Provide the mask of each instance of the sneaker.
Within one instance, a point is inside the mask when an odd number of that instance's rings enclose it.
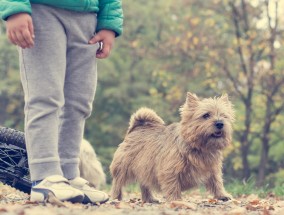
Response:
[[[55,175],[48,177],[43,180],[31,189],[31,191],[30,200],[36,202],[43,202],[47,200],[49,192],[53,195],[58,199],[62,201],[69,201],[73,203],[80,203],[82,202],[84,198],[84,194],[80,191],[76,189],[71,186],[70,185],[67,179],[62,176],[58,175]]]
[[[80,177],[76,177],[75,179],[71,180],[69,180],[71,186],[79,190],[85,194],[83,202],[85,204],[90,203],[94,204],[99,203],[101,204],[107,202],[109,199],[108,195],[105,193],[101,191],[99,191],[90,186],[88,181]]]

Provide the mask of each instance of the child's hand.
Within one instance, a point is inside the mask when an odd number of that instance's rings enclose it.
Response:
[[[115,34],[113,31],[109,30],[100,30],[89,42],[90,44],[94,44],[98,42],[102,42],[103,44],[103,45],[102,49],[97,51],[96,57],[100,59],[107,58],[109,55],[111,50],[114,43],[115,38]]]
[[[9,40],[15,45],[17,45],[23,48],[31,48],[34,44],[34,31],[33,26],[32,19],[30,15],[26,13],[19,13],[14,15],[13,15],[8,18],[6,25],[7,30],[6,30]]]

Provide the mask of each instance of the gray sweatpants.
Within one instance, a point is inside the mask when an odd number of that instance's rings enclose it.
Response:
[[[35,46],[30,49],[19,49],[20,58],[21,78],[25,96],[25,134],[31,178],[32,181],[39,180],[51,175],[62,175],[69,179],[79,176],[79,155],[80,143],[83,137],[84,126],[86,118],[90,116],[95,93],[97,79],[96,64],[96,52],[99,44],[91,45],[87,43],[94,35],[97,19],[95,13],[82,13],[60,9],[38,4],[32,6],[32,15],[35,32]]]

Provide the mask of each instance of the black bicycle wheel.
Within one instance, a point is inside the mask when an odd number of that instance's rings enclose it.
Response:
[[[27,151],[26,153],[24,133],[10,128],[0,127],[0,181],[24,192],[29,193],[31,189],[31,183],[29,173]]]

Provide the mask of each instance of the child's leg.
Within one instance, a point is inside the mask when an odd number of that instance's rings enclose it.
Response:
[[[60,165],[58,150],[58,145],[59,111],[64,103],[64,94],[63,90],[66,67],[66,40],[65,29],[57,18],[52,14],[51,9],[42,5],[34,5],[32,14],[35,33],[35,44],[33,48],[29,49],[19,49],[20,56],[21,78],[25,95],[25,131],[31,177],[31,181],[41,180],[51,175],[62,175],[62,171]]]
[[[66,178],[71,179],[79,176],[79,156],[80,144],[82,140],[85,122],[86,118],[90,116],[95,92],[97,79],[96,62],[96,52],[98,48],[98,44],[92,45],[88,44],[88,42],[94,35],[96,24],[96,15],[91,13],[85,14],[74,12],[66,12],[66,17],[72,25],[66,27],[67,35],[67,65],[64,89],[65,103],[60,116],[61,124],[60,123],[59,144],[59,151],[63,173]]]

